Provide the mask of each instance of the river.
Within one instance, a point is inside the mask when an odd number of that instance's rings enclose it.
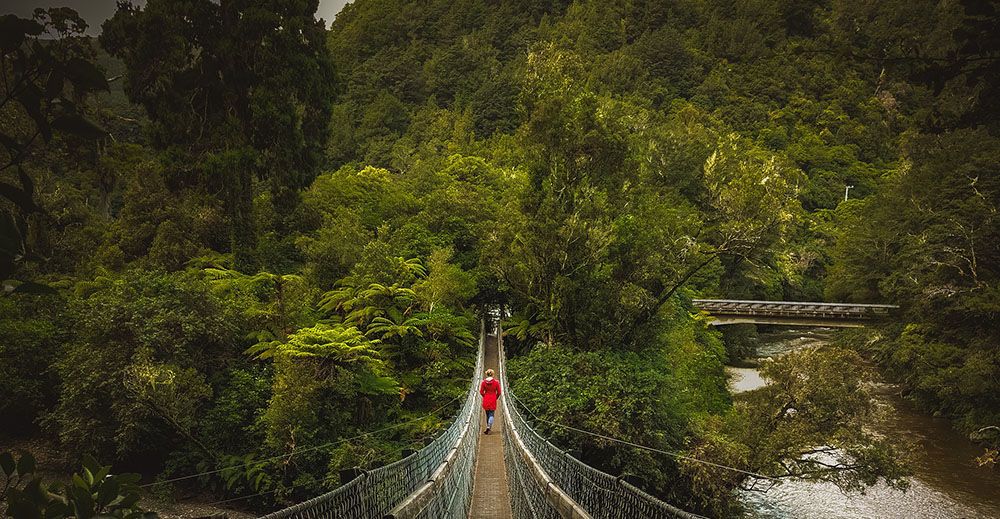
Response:
[[[974,458],[982,453],[982,449],[951,428],[947,421],[920,413],[898,396],[898,387],[883,385],[879,394],[891,411],[881,433],[898,438],[916,447],[911,455],[911,466],[914,472],[909,489],[905,492],[878,485],[862,495],[844,495],[833,483],[787,482],[764,493],[746,492],[743,496],[753,519],[889,519],[896,518],[917,519],[1000,519],[1000,473],[976,466]],[[828,329],[785,329],[781,331],[762,333],[757,358],[775,357],[797,348],[827,344],[835,332]],[[731,389],[735,392],[752,390],[766,383],[755,368],[729,367]]]

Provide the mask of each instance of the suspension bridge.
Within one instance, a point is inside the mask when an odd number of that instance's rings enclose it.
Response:
[[[390,464],[358,473],[350,480],[330,492],[262,517],[266,519],[375,519],[452,518],[611,519],[670,518],[693,519],[702,517],[675,507],[645,492],[624,479],[591,467],[551,443],[528,424],[514,402],[518,399],[510,389],[505,370],[502,333],[498,321],[482,324],[476,366],[461,408],[452,424],[426,447]],[[485,420],[480,411],[478,388],[480,377],[486,368],[494,369],[503,386],[491,435],[482,434]]]
[[[362,519],[467,518],[596,519],[673,518],[692,519],[702,517],[680,509],[649,494],[624,479],[593,468],[549,442],[526,421],[506,377],[502,332],[498,319],[482,322],[476,365],[462,405],[451,425],[423,449],[409,453],[398,461],[377,468],[350,472],[341,486],[325,494],[268,515],[262,519]],[[898,306],[888,305],[835,303],[694,299],[694,306],[711,316],[713,326],[742,323],[857,327],[884,318]],[[484,418],[479,410],[478,382],[487,367],[495,370],[503,387],[491,435],[483,435]]]
[[[872,322],[888,317],[892,311],[899,309],[896,305],[807,302],[736,300],[696,299],[692,301],[695,307],[711,315],[712,319],[711,324],[718,326],[743,323],[803,326],[847,327],[862,327]]]

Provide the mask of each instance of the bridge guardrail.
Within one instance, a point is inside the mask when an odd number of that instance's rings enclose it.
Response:
[[[327,493],[290,507],[265,515],[260,519],[381,519],[385,517],[466,517],[471,500],[471,489],[474,466],[475,450],[480,425],[476,411],[478,394],[476,383],[483,364],[483,343],[485,335],[481,332],[476,365],[465,400],[453,423],[427,446],[404,458],[383,466],[366,471],[354,479]]]
[[[705,519],[701,516],[682,510],[652,496],[620,478],[593,468],[553,445],[528,425],[515,405],[509,405],[508,401],[516,398],[509,388],[502,337],[502,330],[498,323],[497,329],[499,344],[499,375],[506,397],[501,398],[505,429],[504,450],[514,515],[520,518],[584,518],[613,519],[662,518]]]
[[[502,385],[501,401],[504,433],[503,438],[504,458],[510,492],[512,513],[519,518],[546,519],[573,518],[578,519],[591,519],[591,515],[556,484],[545,468],[525,442],[526,437],[531,437],[528,441],[541,439],[537,434],[527,426],[514,406],[506,402],[512,397],[505,368],[505,357],[502,338],[502,327],[498,320],[496,328],[499,352],[498,359],[498,377]]]
[[[691,302],[699,309],[715,315],[751,315],[793,317],[817,317],[821,318],[874,319],[886,317],[893,309],[898,309],[897,305],[810,302],[777,301],[732,300],[695,299]]]
[[[473,484],[475,475],[475,461],[481,424],[478,408],[478,379],[483,370],[484,354],[485,324],[481,321],[479,352],[468,395],[462,412],[452,427],[461,427],[461,431],[451,445],[451,449],[423,484],[390,511],[385,517],[394,519],[439,518],[466,518],[471,504]]]

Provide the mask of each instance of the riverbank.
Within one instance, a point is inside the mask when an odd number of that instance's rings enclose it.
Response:
[[[916,410],[900,397],[898,387],[891,385],[882,385],[878,395],[887,409],[887,419],[879,432],[913,446],[910,463],[914,473],[909,491],[904,492],[877,485],[862,495],[845,495],[832,483],[787,482],[765,493],[746,492],[743,497],[753,519],[827,518],[834,519],[911,518],[946,519],[984,519],[1000,517],[1000,475],[988,469],[976,466],[974,459],[982,450],[951,427],[947,420],[930,417]],[[837,332],[829,329],[782,329],[772,332],[762,333],[756,355],[738,367],[729,367],[731,390],[735,393],[752,390],[767,384],[753,364],[769,357],[776,357],[799,348],[829,344]]]

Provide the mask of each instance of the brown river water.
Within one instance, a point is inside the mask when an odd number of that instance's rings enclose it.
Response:
[[[950,427],[948,421],[918,412],[899,396],[896,386],[884,385],[880,393],[889,409],[889,418],[880,432],[915,446],[911,456],[913,475],[909,489],[904,492],[879,485],[870,489],[863,495],[855,494],[845,495],[833,483],[787,482],[764,493],[748,492],[743,496],[749,510],[749,517],[756,519],[893,519],[897,518],[932,519],[1000,519],[1000,472],[975,466],[974,458],[982,454],[982,449]],[[827,329],[785,329],[780,331],[762,334],[757,356],[761,358],[777,356],[797,348],[828,343],[835,332]],[[766,384],[756,369],[729,367],[731,391],[738,392],[751,390]]]

